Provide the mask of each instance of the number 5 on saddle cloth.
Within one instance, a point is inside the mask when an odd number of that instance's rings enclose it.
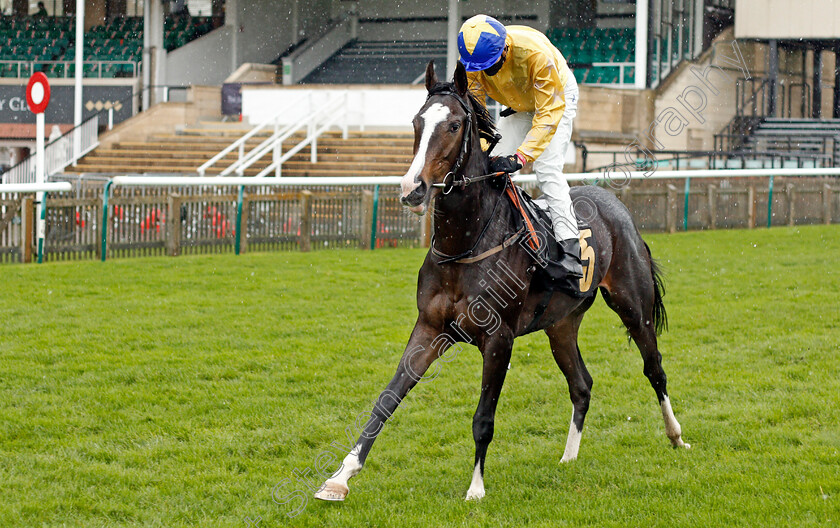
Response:
[[[580,235],[581,260],[583,269],[583,278],[571,277],[558,265],[562,249],[555,239],[546,201],[542,199],[534,200],[524,191],[515,185],[510,184],[507,190],[516,193],[523,214],[527,214],[534,229],[535,241],[526,229],[518,243],[529,251],[536,264],[535,280],[541,281],[545,288],[552,291],[562,291],[575,297],[586,297],[594,295],[597,284],[593,284],[597,250],[595,238],[588,223],[578,220]],[[515,215],[518,224],[516,228],[522,228],[526,220],[519,215]],[[513,196],[510,202],[514,202]]]

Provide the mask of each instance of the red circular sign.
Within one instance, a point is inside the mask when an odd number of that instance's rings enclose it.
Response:
[[[50,98],[50,88],[48,79],[44,73],[40,72],[36,72],[29,79],[26,92],[26,97],[27,103],[31,111],[36,114],[43,113],[47,108]]]

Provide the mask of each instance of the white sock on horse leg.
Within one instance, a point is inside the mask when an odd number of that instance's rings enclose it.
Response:
[[[573,417],[570,426],[567,441],[563,457],[562,457],[561,462],[568,462],[576,459],[578,455],[582,434],[582,430],[578,430],[574,422],[574,418]]]
[[[484,485],[480,467],[480,462],[478,462],[475,467],[470,487],[469,488],[465,500],[474,500],[483,498],[485,495]]]
[[[675,417],[671,406],[669,397],[665,395],[661,403],[661,408],[667,436],[675,447],[684,447],[689,448],[690,444],[685,444],[681,438],[681,428]]]
[[[350,478],[351,478],[360,472],[362,466],[356,453],[359,451],[355,447],[344,459],[341,466],[335,475],[329,478],[327,482],[334,482],[342,484],[346,487]]]

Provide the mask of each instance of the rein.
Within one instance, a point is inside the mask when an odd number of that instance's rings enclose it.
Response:
[[[495,172],[473,177],[463,176],[460,180],[440,183],[433,183],[432,187],[440,187],[444,188],[444,194],[449,194],[454,187],[466,187],[470,184],[492,178],[504,176],[507,173],[499,171],[501,172]],[[446,175],[447,178],[454,173],[450,172]]]
[[[483,238],[487,230],[496,216],[496,213],[505,193],[500,193],[494,205],[494,209],[485,224],[472,247],[468,250],[456,255],[448,255],[436,249],[434,244],[435,238],[433,234],[430,244],[430,248],[433,255],[439,259],[437,264],[443,264],[452,262],[459,263],[473,263],[484,259],[498,252],[512,244],[521,234],[522,230],[517,231],[513,236],[506,240],[501,244],[475,257],[470,257],[474,252],[476,248]]]
[[[458,181],[454,179],[460,170],[470,150],[469,145],[471,139],[473,114],[470,108],[459,94],[450,89],[444,89],[429,94],[427,100],[433,96],[445,95],[454,97],[466,113],[466,123],[461,146],[458,157],[442,183],[433,183],[433,187],[443,187],[443,195],[448,195],[455,186],[465,188],[470,184],[492,178],[507,175],[505,185],[506,189],[499,194],[491,214],[472,247],[468,250],[456,255],[448,255],[437,250],[434,245],[435,239],[433,235],[430,244],[430,249],[433,255],[438,258],[437,264],[444,264],[452,262],[462,264],[471,264],[485,259],[503,250],[517,242],[527,230],[529,237],[529,245],[534,249],[539,249],[539,241],[533,226],[513,187],[513,183],[508,174],[504,172],[496,172],[473,177],[462,175]],[[500,244],[476,256],[471,256],[475,251],[495,217],[500,203],[506,193],[523,218],[525,225],[507,238]],[[492,150],[501,138],[500,134],[495,134],[490,140],[488,152]]]

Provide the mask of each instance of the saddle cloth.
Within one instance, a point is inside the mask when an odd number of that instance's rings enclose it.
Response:
[[[545,289],[552,291],[562,291],[575,297],[587,297],[594,294],[597,285],[593,280],[596,264],[597,242],[592,234],[592,227],[587,223],[578,219],[583,277],[579,279],[571,277],[556,263],[561,260],[562,249],[555,239],[547,204],[544,198],[534,200],[522,189],[513,185],[525,212],[534,228],[539,246],[534,250],[534,244],[529,243],[530,235],[526,232],[520,244],[528,250],[537,265],[537,270],[534,279],[539,281]],[[517,214],[520,224],[524,223],[523,219]]]

